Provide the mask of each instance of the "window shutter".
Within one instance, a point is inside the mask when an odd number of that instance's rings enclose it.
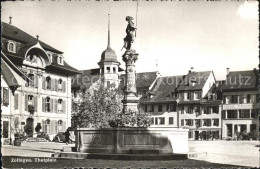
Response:
[[[57,134],[58,132],[58,123],[55,119],[54,121],[54,134]]]
[[[36,94],[34,97],[34,104],[35,110],[37,113],[37,99],[38,101],[37,96]]]
[[[58,102],[56,98],[55,101],[55,113],[58,113]]]
[[[53,105],[53,109],[52,107],[53,113],[56,113],[55,109],[56,105],[55,103],[56,99],[52,99]]]
[[[64,100],[62,101],[63,105],[63,113],[66,113],[66,100]]]
[[[9,89],[7,88],[3,88],[3,104],[4,106],[8,106],[9,104]]]
[[[54,91],[54,80],[56,79],[51,79],[51,90]]]
[[[192,101],[193,99],[194,101],[194,92],[192,92],[190,93],[191,97],[190,95]]]
[[[191,120],[191,126],[195,125],[194,124],[194,120],[192,118]]]
[[[15,110],[19,109],[18,108],[18,94],[15,94]]]
[[[65,132],[67,128],[66,125],[66,121],[64,120],[62,124],[62,128],[63,132]]]
[[[54,99],[50,98],[50,112],[53,112],[53,100]]]
[[[54,134],[55,133],[54,129],[55,131],[55,123],[52,119],[52,121],[50,121],[50,134]]]
[[[35,74],[34,85],[37,89],[38,87],[38,76],[39,75]]]
[[[55,79],[55,91],[58,91],[58,81],[59,80]]]
[[[44,120],[42,120],[42,126],[41,124],[42,128],[42,132],[46,132],[45,127],[47,125],[44,125]]]
[[[46,89],[46,81],[44,76],[42,76],[42,89]]]
[[[25,94],[25,111],[28,111],[28,96],[29,95]]]
[[[42,98],[42,112],[45,112],[45,98]]]
[[[64,80],[63,83],[63,87],[62,85],[63,92],[66,92],[66,84]]]

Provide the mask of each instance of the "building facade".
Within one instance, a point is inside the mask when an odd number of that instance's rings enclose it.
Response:
[[[144,94],[140,99],[139,104],[139,109],[141,112],[150,113],[152,116],[152,122],[151,127],[177,127],[179,126],[178,122],[177,103],[178,95],[176,90],[179,85],[182,81],[183,80],[183,76],[169,76],[165,77],[157,77],[155,83],[151,84],[151,89]]]
[[[215,139],[221,138],[221,99],[217,95],[216,86],[216,82],[213,71],[200,72],[190,71],[186,76],[181,84],[178,89],[179,95],[178,103],[178,107],[179,119],[180,127],[189,129],[189,139],[197,140],[202,139],[217,138]]]
[[[2,45],[2,52],[12,63],[14,65],[28,77],[25,84],[18,87],[14,94],[9,114],[14,118],[19,119],[19,128],[28,135],[33,135],[35,132],[35,127],[38,125],[42,127],[42,131],[50,135],[54,135],[61,131],[65,131],[71,124],[71,76],[80,73],[80,72],[66,63],[62,52],[37,39],[40,37],[35,38],[16,27],[10,24],[2,23],[2,37],[1,41]]]
[[[223,133],[223,138],[231,137],[235,137],[239,133],[247,133],[254,132],[258,131],[259,125],[259,104],[258,100],[259,96],[258,87],[259,77],[258,70],[254,69],[255,70],[243,71],[233,71],[228,73],[226,80],[222,87],[223,99],[223,110],[222,114],[223,118],[223,127],[222,125]]]

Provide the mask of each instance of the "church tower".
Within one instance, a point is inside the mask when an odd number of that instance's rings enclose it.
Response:
[[[110,14],[108,14],[108,40],[107,49],[102,52],[101,59],[99,63],[98,64],[100,68],[100,73],[102,81],[104,85],[104,86],[108,86],[114,83],[116,86],[117,87],[119,83],[119,67],[120,63],[118,62],[117,57],[115,52],[110,46]]]

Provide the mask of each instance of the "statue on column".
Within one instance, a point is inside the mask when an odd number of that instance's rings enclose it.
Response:
[[[124,45],[122,49],[125,48],[126,50],[130,50],[131,48],[131,46],[135,39],[135,33],[137,28],[134,25],[133,19],[134,19],[133,17],[129,16],[127,16],[126,19],[127,22],[128,20],[128,24],[126,30],[126,34],[127,34],[125,38],[124,39]]]

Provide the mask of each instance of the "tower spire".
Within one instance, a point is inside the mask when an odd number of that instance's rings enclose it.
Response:
[[[108,17],[108,41],[107,48],[110,48],[110,12],[109,10]]]

